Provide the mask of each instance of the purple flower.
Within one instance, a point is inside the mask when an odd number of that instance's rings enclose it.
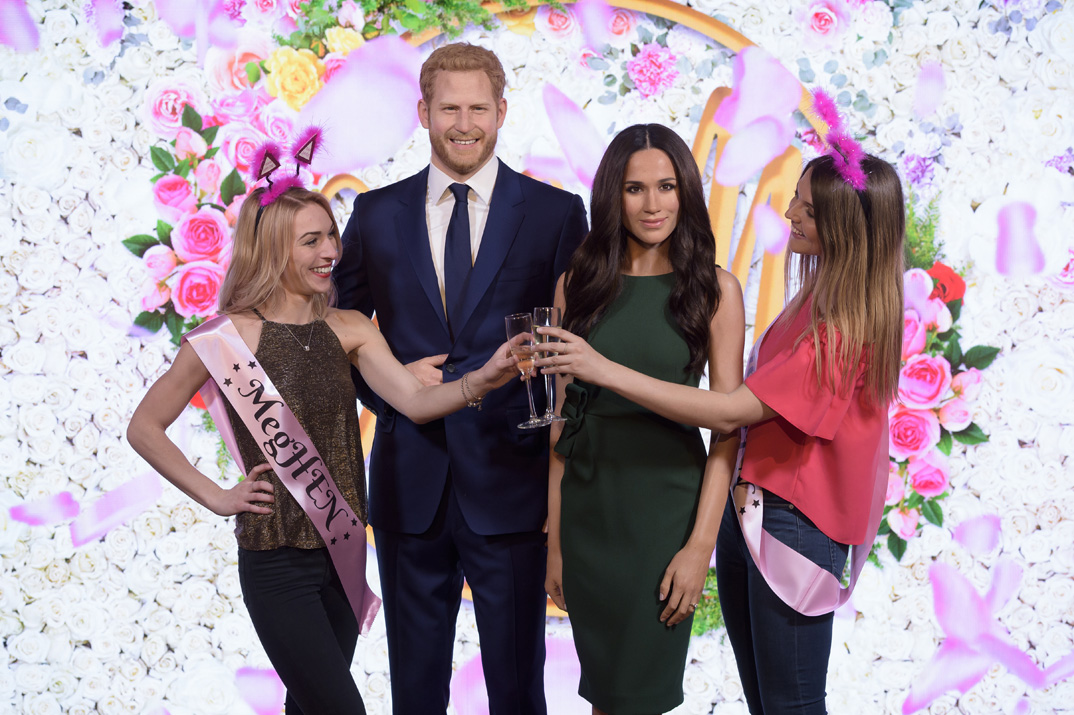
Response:
[[[913,154],[909,154],[903,157],[903,165],[905,176],[913,187],[918,189],[930,187],[934,176],[934,163],[931,158]]]
[[[1058,155],[1045,162],[1045,166],[1054,168],[1064,173],[1070,172],[1074,167],[1074,149],[1068,148],[1066,153]]]
[[[223,6],[224,11],[230,19],[239,25],[245,24],[245,20],[242,16],[242,12],[246,4],[246,0],[224,0]]]

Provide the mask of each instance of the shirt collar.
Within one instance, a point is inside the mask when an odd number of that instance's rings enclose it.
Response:
[[[499,160],[494,156],[472,176],[465,182],[474,194],[478,202],[488,205],[498,176]],[[434,165],[430,163],[427,188],[430,203],[435,205],[440,203],[450,196],[447,188],[456,181]]]

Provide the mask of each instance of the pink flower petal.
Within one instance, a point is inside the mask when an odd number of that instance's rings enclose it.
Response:
[[[72,544],[76,547],[97,539],[107,533],[110,529],[127,521],[154,504],[163,492],[161,481],[156,472],[147,472],[106,493],[90,505],[84,507],[81,513],[70,525]]]
[[[801,98],[802,89],[797,79],[776,59],[755,45],[743,49],[735,58],[733,68],[732,93],[718,107],[713,118],[716,123],[734,134],[763,117],[773,117],[782,121],[788,120],[791,114],[797,107]]]
[[[1005,641],[994,635],[988,635],[983,638],[978,646],[981,653],[986,655],[1002,665],[1010,672],[1018,677],[1031,687],[1036,688],[1044,688],[1046,679],[1045,672],[1039,668],[1030,656],[1015,645]]]
[[[1035,207],[1028,202],[1015,201],[1000,209],[997,219],[998,227],[996,266],[1001,274],[1009,276],[1023,276],[1041,273],[1045,264],[1045,257],[1037,241],[1034,230],[1037,214]]]
[[[18,52],[34,52],[39,46],[39,33],[36,25],[32,17],[27,10],[25,0],[0,0],[0,16],[3,20],[0,24],[0,44],[6,45]]]
[[[1022,698],[1016,705],[1012,712],[1012,715],[1029,715],[1031,712],[1031,707],[1028,699]]]
[[[613,15],[613,10],[602,0],[580,0],[574,6],[574,12],[581,26],[585,44],[593,50],[598,50],[609,43],[610,34],[608,28]]]
[[[249,667],[242,667],[236,673],[236,684],[241,697],[254,711],[258,715],[279,715],[283,709],[286,692],[285,687],[274,669],[257,669]]]
[[[17,505],[10,508],[9,512],[12,519],[32,526],[49,525],[56,524],[76,516],[79,512],[79,506],[70,493],[65,491],[58,494],[38,500]]]
[[[577,181],[577,177],[566,160],[560,157],[543,157],[530,155],[524,162],[524,171],[535,178],[548,181],[557,181],[563,184],[569,184]]]
[[[773,117],[762,117],[733,135],[727,143],[714,174],[714,179],[723,186],[738,186],[746,182],[759,172],[773,159],[783,153],[793,137],[793,128],[788,120],[782,121]]]
[[[419,51],[397,36],[382,36],[366,43],[349,54],[345,63],[326,86],[304,106],[299,116],[299,123],[316,125],[322,128],[326,141],[312,164],[315,172],[330,174],[349,172],[385,161],[393,156],[411,136],[418,125],[416,106],[421,97],[417,80],[422,60]],[[360,125],[355,125],[355,107],[362,107]]]
[[[758,204],[753,211],[754,226],[757,238],[767,253],[772,254],[779,254],[784,250],[789,238],[789,227],[786,221],[768,204]]]
[[[961,523],[954,529],[953,538],[975,556],[983,556],[994,550],[999,544],[1001,521],[999,515],[985,515],[967,520]]]
[[[121,0],[90,0],[85,7],[85,13],[95,28],[102,46],[106,46],[120,39],[122,35],[124,15],[123,6]]]
[[[971,648],[956,639],[948,638],[940,647],[935,655],[920,675],[914,680],[909,694],[903,704],[902,713],[907,715],[928,706],[932,701],[951,690],[957,690],[964,694],[986,674],[991,664],[991,658],[977,653]]]
[[[1016,593],[1020,585],[1023,573],[1022,567],[1010,559],[1001,559],[996,562],[992,569],[992,585],[984,598],[987,606],[992,613],[996,613],[1005,606]]]
[[[942,100],[945,89],[945,82],[941,62],[926,62],[921,68],[918,78],[913,107],[915,115],[919,118],[923,118],[933,113]]]
[[[947,636],[968,643],[973,643],[988,631],[993,618],[984,600],[976,591],[970,582],[952,566],[938,562],[932,565],[929,571],[934,593],[934,605],[936,617]]]
[[[603,137],[579,106],[553,85],[550,83],[545,85],[543,92],[544,105],[555,135],[559,142],[568,163],[580,182],[587,188],[591,188],[595,173],[606,147]]]
[[[235,47],[237,43],[237,25],[227,12],[224,0],[200,0],[196,2],[189,0],[155,0],[158,15],[173,31],[177,36],[193,39],[197,48],[199,65],[204,65],[205,54],[210,46],[226,49]]]
[[[1074,675],[1074,651],[1050,666],[1045,671],[1045,688],[1066,679]]]

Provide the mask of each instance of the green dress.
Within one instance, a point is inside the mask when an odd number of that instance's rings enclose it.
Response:
[[[555,450],[567,457],[561,488],[561,543],[563,558],[563,590],[581,666],[580,694],[599,709],[616,715],[665,713],[683,702],[682,682],[693,616],[669,629],[658,620],[665,604],[659,601],[659,585],[672,558],[686,544],[695,519],[707,453],[698,429],[667,420],[610,391],[578,382],[568,386],[562,414],[568,418]],[[622,292],[590,332],[589,343],[612,360],[659,379],[697,387],[699,377],[685,372],[690,352],[667,304],[675,275],[623,276]]]

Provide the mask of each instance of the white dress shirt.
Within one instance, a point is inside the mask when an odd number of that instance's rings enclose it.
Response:
[[[448,187],[456,181],[430,163],[426,203],[426,216],[431,254],[438,283],[442,304],[445,303],[444,258],[446,243],[446,234],[455,203],[454,197]],[[499,161],[494,155],[487,163],[465,182],[469,187],[467,206],[469,217],[471,253],[471,266],[476,258],[488,216],[491,197],[498,173]]]

